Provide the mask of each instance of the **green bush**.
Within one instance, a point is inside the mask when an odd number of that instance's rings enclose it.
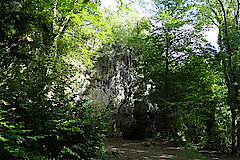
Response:
[[[96,158],[103,155],[103,147],[101,141],[104,135],[105,130],[104,129],[107,123],[104,118],[103,113],[98,110],[98,112],[92,107],[86,106],[81,101],[71,107],[70,102],[64,102],[70,105],[60,108],[62,106],[54,106],[55,108],[45,113],[40,113],[41,116],[46,115],[40,119],[37,115],[41,109],[36,107],[34,110],[26,107],[25,114],[19,116],[14,113],[10,113],[11,109],[6,111],[1,108],[1,117],[0,122],[1,126],[0,135],[0,141],[1,145],[0,148],[1,158],[10,159],[54,159],[87,159]],[[37,123],[38,128],[32,124]],[[15,117],[10,119],[11,115]],[[22,117],[26,117],[30,116],[25,119]]]
[[[48,75],[44,74],[44,65],[40,62],[29,63],[28,69],[31,66],[38,66],[33,72],[31,69],[20,74],[18,69],[18,64],[14,62],[15,68],[12,70],[6,69],[6,75],[15,74],[11,81],[7,83],[2,82],[0,97],[0,159],[27,159],[31,160],[54,159],[91,159],[100,157],[104,157],[104,153],[101,141],[104,135],[107,122],[104,115],[109,112],[103,107],[97,108],[94,106],[88,106],[85,100],[81,99],[77,99],[72,90],[67,95],[66,90],[73,83],[63,76],[73,74],[75,73],[69,71],[69,66],[61,64],[63,68],[60,68],[62,72],[65,71],[62,76],[58,74],[59,72]],[[51,65],[56,65],[55,62],[51,62]],[[4,79],[8,79],[7,75]],[[47,95],[51,93],[50,97]]]

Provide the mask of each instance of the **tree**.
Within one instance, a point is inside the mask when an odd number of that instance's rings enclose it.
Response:
[[[153,27],[151,38],[152,44],[149,45],[154,45],[155,51],[160,55],[159,60],[163,62],[164,72],[162,77],[164,77],[163,83],[164,89],[160,89],[164,92],[166,99],[171,98],[171,93],[169,93],[171,85],[168,83],[171,83],[171,79],[169,79],[171,72],[173,72],[174,68],[178,66],[184,58],[185,59],[189,54],[194,54],[201,45],[197,40],[197,38],[201,39],[201,37],[197,35],[200,32],[194,28],[193,24],[193,20],[188,18],[193,6],[187,2],[179,1],[155,1],[157,8],[158,6],[157,19],[153,23],[152,29]]]
[[[218,42],[220,50],[216,57],[219,59],[222,66],[222,71],[224,74],[225,82],[228,89],[228,104],[231,110],[232,127],[232,134],[231,132],[232,140],[232,145],[231,149],[233,154],[237,154],[237,152],[240,146],[239,127],[239,123],[238,119],[239,115],[238,111],[239,105],[239,89],[240,89],[239,85],[240,81],[239,71],[239,50],[238,52],[239,46],[239,22],[240,2],[237,0],[210,0],[205,2],[205,6],[204,9],[209,11],[207,15],[206,15],[212,23],[218,27],[219,33],[218,38]]]
[[[86,16],[98,19],[95,15],[98,8],[97,4],[90,1],[67,1],[63,0],[55,1],[51,0],[47,1],[32,1],[13,0],[0,2],[1,11],[0,18],[1,27],[0,32],[1,36],[0,45],[1,59],[0,64],[1,68],[0,77],[0,112],[1,116],[0,121],[0,158],[9,159],[47,159],[51,158],[66,159],[90,159],[101,155],[101,141],[104,124],[101,113],[97,114],[93,112],[94,108],[86,106],[83,99],[80,99],[73,94],[71,78],[77,75],[79,68],[73,67],[66,55],[70,52],[62,46],[67,44],[64,40],[67,36],[66,32],[77,32],[71,29],[72,26],[77,26],[78,23],[87,30],[88,22]],[[82,57],[88,54],[86,41],[91,39],[87,37],[85,41],[78,42],[81,49],[77,48],[82,52],[74,52],[75,56]],[[89,25],[89,29],[95,27],[98,32],[100,27],[95,24]],[[91,57],[87,57],[85,62],[90,61]],[[77,44],[77,42],[71,40],[71,44]],[[73,33],[68,37],[74,37]],[[83,21],[76,21],[77,18]],[[82,34],[82,37],[88,34]],[[75,84],[76,87],[81,85]]]
[[[195,56],[201,56],[205,52],[203,48],[204,41],[200,34],[200,30],[196,29],[193,18],[188,18],[193,10],[193,5],[186,1],[154,1],[157,8],[157,14],[156,19],[152,21],[152,29],[148,35],[147,42],[148,45],[143,52],[143,72],[147,81],[153,81],[153,85],[155,86],[155,90],[150,97],[154,101],[159,104],[161,112],[159,116],[164,119],[165,124],[160,124],[163,128],[159,129],[167,131],[167,136],[177,136],[178,129],[182,127],[173,124],[177,121],[176,119],[177,109],[181,101],[185,105],[183,101],[184,97],[180,96],[185,88],[178,88],[178,86],[183,86],[184,81],[181,81],[183,77],[180,77],[182,70],[180,69],[189,64],[188,60]],[[193,70],[192,73],[197,70]]]

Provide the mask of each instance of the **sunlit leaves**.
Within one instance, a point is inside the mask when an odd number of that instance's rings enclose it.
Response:
[[[0,86],[1,91],[0,96],[1,107],[0,110],[0,153],[0,159],[4,158],[9,159],[48,159],[45,157],[62,157],[60,150],[66,145],[70,148],[74,145],[87,142],[91,139],[96,143],[80,146],[78,150],[86,148],[91,149],[91,152],[77,155],[72,155],[86,159],[96,156],[95,151],[101,149],[100,139],[102,134],[102,121],[93,122],[90,117],[92,113],[86,114],[86,110],[79,112],[83,107],[82,100],[74,96],[72,85],[78,86],[79,82],[74,82],[73,77],[82,70],[79,69],[82,64],[89,66],[93,65],[92,59],[101,44],[109,41],[108,28],[104,25],[108,23],[102,20],[101,15],[97,5],[90,1],[58,0],[40,0],[36,1],[18,1],[0,2],[2,11],[0,15],[2,28],[0,29],[1,35],[1,71],[0,75],[1,79]],[[69,130],[56,121],[53,125],[51,120],[72,121],[68,126]],[[81,128],[77,127],[77,121],[88,122]],[[71,57],[77,62],[76,67],[72,67],[73,63]],[[84,136],[90,136],[90,138],[83,139]],[[72,136],[81,136],[78,138],[72,138]],[[59,148],[60,143],[64,145]],[[57,133],[53,131],[59,129]],[[52,151],[51,147],[56,148]],[[55,144],[59,147],[53,147]],[[70,91],[65,91],[69,88]]]

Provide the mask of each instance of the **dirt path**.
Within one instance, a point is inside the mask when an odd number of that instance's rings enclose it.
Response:
[[[145,141],[141,140],[125,140],[121,138],[112,138],[108,139],[105,139],[104,142],[107,148],[115,151],[119,154],[118,158],[113,159],[116,160],[205,160],[209,159],[216,160],[240,160],[240,158],[218,154],[213,152],[209,152],[205,151],[206,152],[201,153],[191,150],[185,149],[182,147],[176,147],[173,142],[165,141],[156,142],[155,145],[146,146],[146,145]]]

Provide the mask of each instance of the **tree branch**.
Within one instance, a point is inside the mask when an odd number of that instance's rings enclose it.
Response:
[[[235,15],[236,31],[237,30],[238,32],[238,30],[239,26],[238,28],[239,22],[239,17],[240,5],[240,1],[238,0],[237,1],[237,9]]]
[[[228,29],[227,15],[222,1],[220,0],[217,1],[220,3],[221,9],[223,13],[224,25],[225,33],[225,37],[227,45],[227,53],[229,56],[229,64],[231,67],[231,60],[232,56],[230,44],[229,40]]]
[[[218,24],[217,23],[217,22],[220,23],[217,21],[218,22],[214,21],[215,20],[211,17],[208,18],[212,21],[212,22],[214,25],[218,27],[220,25]]]
[[[217,13],[212,7],[211,9],[215,16],[217,21],[218,21],[219,24],[221,24],[221,21],[218,14]]]
[[[67,26],[67,25],[69,22],[71,17],[70,15],[66,16],[64,20],[59,27],[57,24],[57,8],[58,0],[56,0],[54,4],[53,13],[53,32],[55,35],[53,43],[54,51],[55,49],[54,54],[56,55],[57,46],[58,44],[58,40],[60,36],[65,30]],[[80,0],[76,0],[74,3],[74,5],[71,10],[71,12],[72,12],[79,1]]]
[[[63,22],[61,26],[56,34],[56,36],[54,38],[54,46],[56,47],[58,39],[62,33],[63,33],[66,28],[67,25],[70,20],[70,15],[68,15]]]
[[[55,0],[54,6],[53,9],[53,23],[52,21],[53,29],[53,33],[56,34],[57,34],[58,27],[57,24],[57,8],[58,0]]]

